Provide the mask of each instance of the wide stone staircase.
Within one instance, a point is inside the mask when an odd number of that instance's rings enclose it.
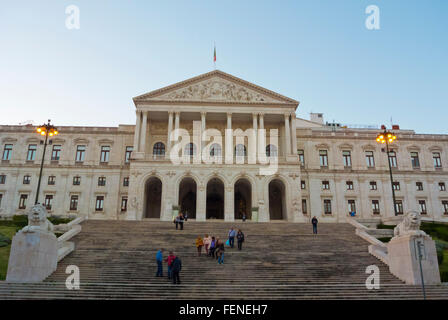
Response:
[[[173,223],[156,221],[103,221],[89,220],[82,224],[82,232],[74,238],[76,249],[59,263],[58,268],[45,282],[36,284],[24,284],[0,282],[0,299],[240,299],[423,299],[421,286],[407,286],[388,272],[388,267],[367,252],[368,243],[356,236],[354,228],[348,224],[319,224],[319,235],[313,235],[310,224],[292,224],[284,222],[258,224],[247,222],[186,222],[184,230],[175,230]],[[215,259],[204,256],[198,257],[194,243],[197,236],[207,233],[225,239],[230,226],[242,229],[246,237],[242,251],[225,247],[225,264],[219,265]],[[155,278],[156,266],[155,257],[157,249],[165,248],[164,257],[172,249],[182,260],[181,285],[174,285],[166,278]],[[367,290],[365,283],[367,278],[366,269],[368,265],[378,265],[380,272],[380,290]],[[68,290],[65,285],[67,276],[66,267],[70,265],[77,265],[80,271],[80,290]],[[426,286],[428,299],[448,299],[448,285]]]

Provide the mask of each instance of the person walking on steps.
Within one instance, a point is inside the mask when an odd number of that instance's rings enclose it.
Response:
[[[173,252],[174,251],[170,251],[169,254],[169,256],[164,260],[167,262],[168,270],[168,279],[171,279],[172,277],[172,263],[176,257]]]
[[[313,230],[313,234],[317,234],[317,227],[318,221],[316,217],[314,216],[311,221],[312,222]]]
[[[239,228],[236,238],[237,236],[237,240],[238,250],[242,250],[242,244],[244,241],[244,236],[243,232]]]
[[[205,252],[206,250],[206,254],[208,257],[209,253],[209,249],[211,241],[211,237],[207,234],[205,234],[205,236],[203,240],[204,246]]]
[[[217,250],[218,264],[224,264],[224,255],[225,247],[223,242],[221,241],[219,241],[217,246]]]
[[[185,219],[182,213],[180,213],[179,218],[180,231],[181,230],[183,230],[184,221]]]
[[[198,252],[198,256],[202,256],[201,255],[202,248],[204,244],[202,237],[201,239],[201,236],[198,236],[196,240],[196,245]]]
[[[236,233],[233,227],[231,227],[228,234],[229,244],[231,248],[234,248],[234,241],[236,234]]]
[[[159,249],[156,255],[157,268],[156,277],[163,277],[163,249]]]
[[[173,284],[180,284],[180,278],[179,274],[182,268],[182,266],[181,259],[178,257],[176,257],[173,262],[172,265],[172,274]]]

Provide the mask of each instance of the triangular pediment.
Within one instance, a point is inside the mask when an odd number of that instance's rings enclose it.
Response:
[[[218,70],[216,70],[187,80],[156,90],[139,96],[134,98],[134,102],[185,102],[189,103],[196,102],[202,103],[206,102],[211,103],[216,103],[261,104],[298,105],[299,102],[231,75]]]

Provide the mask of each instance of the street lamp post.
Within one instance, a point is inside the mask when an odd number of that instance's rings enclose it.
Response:
[[[393,201],[394,213],[396,217],[398,214],[396,206],[395,189],[394,191],[393,179],[392,170],[390,161],[389,148],[389,144],[393,143],[396,139],[396,136],[390,131],[386,131],[388,130],[384,129],[384,132],[379,134],[378,135],[376,139],[377,142],[382,144],[386,144],[387,159],[389,168],[389,172],[390,176],[392,193]]]
[[[35,204],[38,204],[39,195],[41,182],[42,175],[46,149],[48,141],[48,137],[52,137],[58,134],[57,128],[53,126],[50,122],[52,120],[48,120],[48,123],[41,126],[37,127],[36,132],[43,136],[45,136],[43,153],[41,161],[39,176],[37,189],[35,201]]]

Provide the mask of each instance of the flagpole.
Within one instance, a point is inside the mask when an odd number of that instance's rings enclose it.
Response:
[[[214,70],[216,70],[216,44],[214,41]]]

